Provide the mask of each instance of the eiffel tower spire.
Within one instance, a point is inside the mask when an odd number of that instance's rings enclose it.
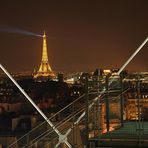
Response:
[[[41,64],[38,71],[37,72],[34,76],[34,78],[41,77],[51,77],[51,78],[55,76],[51,68],[48,60],[47,46],[46,39],[46,35],[44,30],[43,41],[43,46],[42,57]]]

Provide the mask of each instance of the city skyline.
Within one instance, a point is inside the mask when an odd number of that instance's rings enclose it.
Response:
[[[3,26],[21,29],[41,34],[42,34],[45,29],[47,36],[47,44],[49,61],[53,70],[58,71],[62,70],[69,71],[86,71],[94,70],[97,68],[111,69],[112,68],[120,68],[129,57],[143,41],[148,36],[148,32],[147,25],[148,27],[147,14],[147,6],[148,2],[146,0],[138,1],[114,1],[110,2],[104,1],[93,1],[89,2],[83,1],[76,1],[74,2],[65,0],[61,2],[55,1],[56,2],[48,1],[37,2],[33,0],[30,2],[21,2],[16,0],[12,2],[2,2],[0,8],[0,55],[1,63],[10,71],[16,72],[23,71],[31,71],[35,68],[37,69],[41,61],[42,45],[42,38],[33,36],[27,36],[15,33],[11,34],[7,32],[2,32],[2,26]],[[147,44],[126,68],[132,71],[144,71],[148,70],[147,55],[148,53]]]

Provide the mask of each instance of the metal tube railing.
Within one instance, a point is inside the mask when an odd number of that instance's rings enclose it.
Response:
[[[20,91],[27,99],[34,107],[40,114],[45,120],[55,131],[59,136],[59,137],[62,136],[60,133],[55,127],[52,123],[46,116],[42,111],[34,102],[28,95],[20,86],[8,72],[0,63],[0,67],[3,71],[15,85]],[[71,148],[71,145],[67,142],[69,141],[64,141],[69,148]]]
[[[46,136],[49,136],[49,134],[53,132],[53,130],[52,131],[49,131],[50,129],[48,131],[45,132],[46,134],[41,136],[41,135],[32,140],[31,142],[39,142],[41,140],[44,139]],[[63,119],[64,120],[64,122],[63,121],[60,122],[60,123],[57,124],[57,125],[55,125],[56,126],[56,128],[59,128],[62,127],[66,123],[69,121],[73,118],[73,116],[70,116],[70,117],[68,116],[66,120],[65,119]],[[74,116],[76,116],[86,109],[85,108],[80,109],[77,113],[74,114]],[[34,143],[33,143],[27,147],[31,147]],[[47,134],[46,132],[48,132]],[[55,137],[58,138],[58,137]],[[62,122],[62,123],[61,122]],[[66,130],[65,130],[66,131]],[[48,132],[49,131],[49,132]],[[40,138],[41,137],[41,138]],[[39,138],[39,139],[38,138]],[[37,139],[38,139],[38,140]],[[37,141],[36,140],[37,140]]]
[[[49,118],[47,119],[50,120],[55,117],[63,111],[69,107],[73,104],[78,101],[83,97],[84,97],[84,94],[82,95],[72,102],[63,108],[59,111]],[[30,131],[15,141],[8,146],[8,148],[15,144],[26,136],[28,135],[41,126],[45,123],[47,122],[45,121],[43,122],[42,123],[38,125]]]

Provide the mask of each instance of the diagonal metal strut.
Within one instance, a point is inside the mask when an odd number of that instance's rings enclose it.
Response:
[[[45,120],[53,129],[57,134],[58,134],[60,143],[64,143],[63,142],[70,148],[72,147],[71,144],[67,141],[67,137],[66,139],[64,138],[65,139],[61,141],[61,139],[63,139],[63,136],[53,124],[46,116],[34,102],[27,94],[20,86],[15,80],[8,72],[2,65],[1,63],[0,66],[0,67],[3,71],[10,79],[15,85],[22,93],[34,107],[40,114]]]
[[[119,76],[120,74],[123,70],[129,63],[136,55],[148,41],[148,36],[142,43],[130,57],[125,63],[119,70],[117,73]],[[95,101],[97,101],[102,94],[105,94],[103,93],[107,90],[103,89],[105,90],[101,91],[99,96],[95,98],[93,103],[90,104],[89,107],[90,108],[93,106]],[[74,124],[74,125],[78,123],[79,123],[80,120],[85,116],[86,112],[87,111],[84,111],[77,120]],[[72,128],[71,128],[69,129],[68,129],[65,135],[62,135],[66,137],[62,139],[67,139],[68,134],[72,131]],[[61,142],[62,144],[62,141],[58,141],[60,142],[56,145],[56,148],[60,145]],[[111,81],[110,84],[112,83]]]
[[[12,81],[24,95],[37,110],[42,116],[58,135],[59,137],[59,141],[57,145],[54,147],[58,147],[60,143],[64,143],[63,142],[70,148],[72,147],[67,140],[67,136],[68,136],[72,129],[72,128],[69,129],[65,135],[62,135],[56,128],[52,123],[46,116],[38,107],[32,100],[19,85],[13,78],[0,63],[0,67],[5,73]],[[131,61],[142,48],[148,41],[148,36],[137,49],[130,57],[125,63],[119,70],[117,73],[119,75],[123,70]],[[93,104],[92,102],[89,106],[90,109],[92,107],[95,101],[97,101],[101,95],[106,91],[104,90],[102,91],[101,91],[99,96],[95,98]],[[84,111],[77,120],[74,124],[74,125],[78,123],[79,123],[80,120],[85,116],[86,112]]]

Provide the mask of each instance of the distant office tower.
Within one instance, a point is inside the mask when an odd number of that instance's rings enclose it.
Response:
[[[46,35],[44,31],[43,40],[43,44],[42,59],[41,64],[38,71],[34,74],[34,78],[44,78],[42,79],[47,78],[51,78],[55,77],[55,75],[50,66],[48,59],[47,47],[46,40]]]

